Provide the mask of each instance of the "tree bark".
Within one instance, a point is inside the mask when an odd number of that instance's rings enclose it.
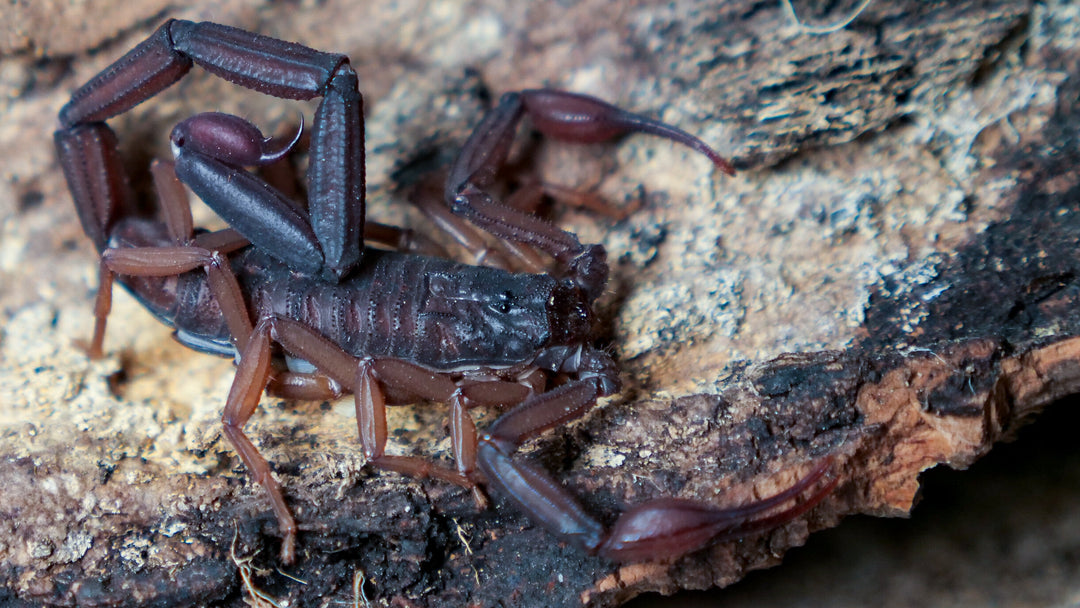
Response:
[[[117,21],[89,32],[70,21],[72,39],[11,37],[0,65],[5,120],[0,126],[0,357],[0,604],[60,606],[243,605],[257,589],[294,607],[358,602],[357,588],[379,606],[615,606],[641,593],[729,585],[850,514],[905,516],[917,497],[920,472],[942,463],[964,469],[1054,400],[1080,392],[1080,180],[1076,176],[1078,28],[1068,5],[999,1],[871,3],[844,29],[815,35],[806,24],[834,22],[857,3],[795,3],[802,25],[777,2],[546,3],[511,8],[478,0],[470,3],[306,4],[215,2],[214,20],[352,56],[367,100],[369,218],[422,228],[403,200],[410,186],[451,159],[491,99],[508,90],[547,85],[588,93],[669,121],[719,147],[743,171],[733,180],[669,143],[635,135],[615,145],[578,148],[529,140],[520,159],[546,182],[588,190],[633,212],[623,220],[555,206],[557,222],[609,250],[614,275],[600,307],[604,342],[622,365],[626,389],[580,421],[541,437],[526,449],[608,523],[625,507],[658,496],[692,497],[724,505],[743,504],[787,487],[828,456],[839,485],[815,510],[774,530],[710,547],[672,562],[619,566],[560,544],[501,500],[481,511],[463,489],[365,469],[350,401],[307,405],[265,398],[248,431],[274,468],[302,528],[296,567],[277,563],[278,530],[263,495],[219,433],[219,416],[232,376],[231,363],[185,350],[130,298],[117,296],[102,362],[89,362],[73,341],[90,335],[97,262],[79,226],[50,146],[56,113],[71,91],[152,31],[160,19],[99,8]],[[148,158],[166,153],[170,125],[196,111],[240,113],[266,128],[292,118],[295,105],[243,92],[204,74],[197,74],[114,122],[136,185],[145,186]],[[391,451],[446,459],[445,408],[429,405],[393,409]],[[204,19],[211,4],[195,0],[172,17]],[[20,15],[6,27],[29,33],[39,16]],[[202,210],[196,223],[216,221]]]

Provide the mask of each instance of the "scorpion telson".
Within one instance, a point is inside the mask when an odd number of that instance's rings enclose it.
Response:
[[[542,134],[568,142],[599,142],[630,132],[651,133],[682,143],[706,155],[720,170],[733,175],[732,167],[702,141],[678,129],[620,109],[591,97],[549,89],[507,93],[480,123],[451,167],[441,197],[417,196],[417,205],[486,265],[472,266],[438,257],[440,249],[422,235],[365,221],[364,126],[358,79],[347,58],[217,24],[172,20],[74,93],[61,112],[54,142],[83,227],[101,254],[95,330],[87,349],[91,357],[101,356],[114,278],[193,349],[237,358],[237,372],[223,411],[223,432],[269,498],[283,536],[281,560],[294,561],[297,527],[269,465],[242,431],[265,390],[288,399],[327,399],[354,394],[361,445],[370,465],[410,475],[431,476],[468,487],[482,503],[481,483],[491,487],[560,539],[619,562],[680,556],[714,541],[774,527],[795,518],[822,500],[834,486],[822,461],[789,489],[751,504],[730,508],[674,498],[655,499],[626,512],[608,531],[545,471],[513,458],[524,441],[584,415],[600,398],[620,389],[617,364],[591,345],[592,305],[607,284],[608,268],[602,245],[584,245],[573,235],[495,198],[488,190],[506,161],[518,125],[526,114]],[[305,206],[276,190],[248,169],[284,156],[296,141],[269,141],[248,121],[220,113],[199,114],[180,123],[170,135],[176,162],[155,162],[151,168],[159,200],[159,218],[140,217],[107,119],[132,109],[182,78],[196,64],[232,83],[285,99],[321,99],[313,120]],[[417,458],[386,455],[386,405],[422,400],[448,403],[455,468],[440,467]],[[194,228],[183,183],[231,226],[215,233]],[[468,411],[475,406],[513,406],[479,436]],[[477,227],[503,240],[490,250]],[[364,248],[365,239],[398,251]],[[554,260],[552,271],[538,252]]]

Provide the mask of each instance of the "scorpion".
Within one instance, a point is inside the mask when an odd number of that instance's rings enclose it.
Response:
[[[576,236],[490,193],[500,167],[506,164],[517,128],[525,115],[544,136],[573,143],[603,142],[634,131],[654,134],[691,147],[733,176],[732,166],[703,141],[675,127],[621,109],[593,97],[551,89],[507,93],[482,119],[449,169],[440,201],[425,200],[421,207],[485,264],[475,266],[434,255],[428,240],[407,230],[365,221],[364,106],[357,75],[347,57],[214,23],[171,20],[77,90],[60,112],[54,144],[82,226],[101,256],[93,338],[84,345],[91,358],[101,357],[114,280],[120,283],[186,347],[235,359],[237,369],[222,415],[223,433],[268,499],[282,535],[280,560],[294,563],[298,528],[270,466],[243,431],[264,391],[291,400],[323,400],[353,394],[360,442],[368,465],[406,475],[436,478],[468,488],[482,507],[485,485],[562,541],[620,563],[674,558],[721,540],[770,529],[797,517],[821,501],[837,482],[822,481],[829,463],[821,463],[785,491],[739,507],[721,507],[690,499],[658,498],[631,508],[608,529],[544,469],[514,457],[523,442],[582,417],[599,399],[620,391],[619,368],[608,354],[592,345],[593,305],[606,286],[609,271],[603,246],[582,244]],[[155,215],[140,214],[108,120],[149,99],[181,79],[196,64],[231,83],[283,99],[320,100],[311,125],[306,205],[291,199],[250,169],[284,158],[299,139],[266,138],[247,120],[223,113],[200,113],[177,124],[170,135],[174,159],[150,165],[159,205]],[[423,400],[448,404],[453,468],[415,457],[387,455],[386,406]],[[185,186],[229,225],[215,232],[194,227]],[[474,406],[506,409],[480,434],[469,413]],[[475,228],[495,236],[508,253],[490,256]]]

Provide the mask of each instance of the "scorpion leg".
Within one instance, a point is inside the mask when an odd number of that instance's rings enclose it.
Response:
[[[340,398],[345,394],[341,386],[323,374],[316,373],[276,372],[272,374],[266,389],[268,393],[283,399],[295,401],[332,401]]]
[[[833,479],[814,491],[801,502],[783,508],[819,483],[831,465],[831,459],[825,459],[789,488],[772,496],[743,506],[726,508],[694,500],[663,498],[646,502],[623,514],[610,531],[584,510],[576,499],[544,470],[528,463],[515,461],[512,456],[523,442],[582,415],[595,403],[597,390],[594,382],[582,379],[531,399],[499,418],[480,439],[478,463],[491,484],[520,509],[558,538],[596,554],[621,562],[630,562],[675,558],[718,541],[736,538],[782,525],[811,509],[830,493],[839,479]]]
[[[227,228],[217,231],[195,234],[191,210],[186,191],[176,175],[174,163],[155,159],[150,167],[160,207],[168,233],[177,245],[189,245],[206,250],[211,250],[223,254],[228,254],[251,244],[233,228]]]
[[[243,427],[253,413],[263,389],[270,383],[272,389],[274,376],[269,364],[272,343],[280,344],[286,352],[309,363],[335,385],[355,394],[361,442],[368,460],[377,467],[423,477],[433,477],[471,488],[475,486],[474,482],[457,472],[430,464],[418,458],[385,455],[383,451],[386,441],[385,396],[380,384],[388,381],[402,391],[431,399],[449,400],[457,388],[450,379],[416,365],[391,359],[358,359],[306,325],[284,317],[272,315],[260,319],[243,351],[223,416],[225,433],[258,483],[266,490],[283,535],[282,561],[290,562],[294,559],[296,524],[287,507],[278,484],[272,477],[269,465],[243,432]],[[293,380],[306,374],[288,377]]]
[[[184,244],[190,242],[194,234],[193,218],[186,192],[175,174],[175,166],[172,162],[155,160],[151,164],[150,168],[154,183],[160,202],[160,206],[169,234],[177,244]]]
[[[283,563],[290,564],[295,561],[295,540],[298,528],[284,499],[280,485],[273,476],[269,465],[243,431],[243,427],[250,418],[258,404],[261,394],[270,374],[271,351],[270,344],[270,325],[264,320],[257,325],[247,345],[243,350],[222,416],[223,432],[236,451],[256,482],[263,486],[269,498],[283,537],[280,555]]]
[[[454,458],[459,474],[468,479],[474,479],[474,472],[476,468],[479,443],[476,427],[469,410],[476,406],[501,407],[520,404],[532,393],[531,389],[520,383],[489,379],[479,381],[462,380],[458,382],[458,387],[450,400],[450,432]],[[479,508],[486,508],[489,501],[478,485],[474,485],[472,489],[474,500]]]
[[[295,547],[298,528],[285,500],[279,483],[274,479],[269,464],[242,430],[254,412],[263,391],[272,378],[271,362],[273,341],[279,343],[289,352],[311,363],[336,385],[355,392],[354,371],[359,361],[303,324],[277,316],[266,316],[257,323],[246,346],[243,350],[222,416],[223,431],[254,478],[266,491],[283,537],[281,555],[282,562],[291,563],[295,560]]]
[[[234,387],[247,387],[252,384],[242,379],[266,373],[260,370],[269,366],[269,349],[257,345],[247,347],[252,328],[238,283],[224,253],[246,245],[247,241],[232,229],[192,237],[190,207],[169,163],[154,163],[152,170],[169,233],[179,245],[173,247],[104,248],[101,259],[99,291],[95,310],[96,320],[94,337],[88,349],[91,357],[100,357],[106,321],[111,305],[111,293],[114,275],[149,276],[170,276],[203,267],[207,273],[209,286],[225,318],[238,350],[252,354],[241,361]],[[75,190],[77,207],[103,230],[112,222],[109,214],[115,206],[115,188],[103,187],[86,176],[101,176],[114,179],[124,173],[106,170],[107,163],[97,162],[96,169],[78,171],[81,167],[65,161],[65,151],[89,147],[76,145],[85,141],[106,142],[111,131],[103,123],[58,132],[56,138],[62,161],[73,183],[89,186]],[[223,417],[226,435],[257,480],[266,488],[280,522],[286,540],[282,550],[283,561],[292,561],[296,526],[282,498],[280,488],[270,474],[266,462],[242,432],[242,427],[257,403],[261,385],[255,393],[253,405],[251,395],[231,393]],[[88,148],[99,153],[90,158],[109,157],[100,150],[115,150],[115,145],[99,145]]]
[[[416,477],[433,477],[472,489],[478,502],[482,504],[484,500],[471,477],[476,461],[476,431],[467,409],[475,405],[503,405],[520,402],[533,391],[530,387],[514,382],[496,381],[474,382],[466,380],[456,384],[443,375],[415,364],[392,358],[355,358],[312,329],[296,321],[275,316],[261,321],[255,332],[272,330],[272,336],[287,352],[309,363],[339,385],[354,394],[360,440],[369,463],[380,468]],[[454,471],[434,465],[421,458],[386,455],[384,451],[387,439],[386,408],[388,404],[385,387],[402,401],[414,401],[420,399],[451,403],[451,433],[458,470]],[[270,375],[268,371],[255,382],[261,391]]]
[[[410,193],[409,199],[432,223],[465,249],[473,258],[473,264],[484,265],[504,269],[511,269],[511,262],[503,253],[489,245],[476,227],[452,213],[440,199],[440,195],[428,184],[422,184]]]
[[[212,290],[221,301],[243,302],[236,280],[221,254],[207,248],[185,246],[191,239],[190,209],[182,189],[176,184],[169,164],[156,164],[153,170],[169,233],[179,245],[152,253],[156,248],[108,249],[107,236],[115,222],[133,207],[132,198],[119,157],[114,132],[105,123],[91,123],[57,131],[54,137],[60,160],[84,228],[102,254],[99,289],[95,307],[95,330],[87,350],[92,359],[102,356],[106,320],[111,309],[113,276],[117,273],[144,276],[168,276],[203,266],[207,268]],[[225,235],[218,234],[216,243],[208,236],[208,244],[222,247],[225,253],[243,244],[232,231],[224,231]],[[250,323],[232,314],[228,319],[234,336],[243,342],[250,332]]]
[[[415,477],[433,477],[469,488],[478,506],[483,509],[487,504],[487,498],[473,479],[477,461],[478,439],[475,425],[468,411],[474,406],[501,406],[520,403],[531,393],[531,389],[520,383],[496,380],[452,382],[442,375],[411,363],[395,359],[375,359],[362,361],[355,392],[358,425],[365,452],[370,462],[377,467]],[[413,394],[417,398],[450,403],[450,434],[457,473],[436,466],[423,459],[411,457],[388,456],[383,453],[386,441],[385,396],[380,386]]]
[[[548,196],[555,200],[561,205],[585,209],[618,221],[625,219],[639,209],[642,203],[641,197],[628,207],[620,207],[612,204],[593,192],[586,191],[582,192],[569,187],[543,182],[533,182],[518,189],[515,194],[525,191],[538,198],[542,195]]]
[[[381,359],[368,358],[361,360],[357,369],[354,395],[360,439],[369,462],[380,468],[415,477],[433,477],[472,489],[479,502],[483,501],[482,495],[476,493],[475,484],[469,477],[474,459],[470,454],[474,453],[464,441],[475,441],[475,427],[471,427],[473,435],[467,438],[471,422],[462,420],[467,416],[462,403],[463,397],[455,384],[445,376],[412,363],[390,358]],[[383,387],[407,397],[406,401],[424,399],[451,404],[451,433],[455,456],[459,458],[457,471],[441,468],[421,458],[402,456],[391,456],[384,453],[387,437],[386,414],[387,398]]]
[[[151,170],[168,232],[177,245],[173,247],[153,247],[109,248],[102,252],[95,332],[91,345],[91,353],[100,355],[104,333],[105,322],[111,303],[111,291],[114,273],[135,276],[173,276],[201,267],[205,269],[210,289],[222,312],[236,347],[242,349],[253,330],[238,282],[226,258],[226,254],[247,245],[247,241],[232,229],[195,236],[190,207],[186,193],[177,178],[172,163],[153,161]]]
[[[252,327],[238,282],[230,267],[228,260],[223,253],[192,245],[183,245],[172,247],[149,247],[109,248],[104,251],[101,258],[102,280],[99,289],[99,304],[103,294],[111,290],[112,276],[117,274],[144,277],[162,277],[178,275],[201,267],[206,271],[209,287],[222,312],[237,350],[243,350],[252,332]],[[108,307],[102,312],[100,303],[95,312],[100,315],[108,315]],[[95,331],[94,345],[100,349],[99,336]],[[103,316],[99,316],[99,322],[104,325]],[[112,296],[106,296],[110,302]]]
[[[448,257],[447,251],[440,245],[423,234],[410,229],[403,228],[371,221],[364,221],[364,238],[365,242],[379,243],[393,248],[398,251],[434,257]]]

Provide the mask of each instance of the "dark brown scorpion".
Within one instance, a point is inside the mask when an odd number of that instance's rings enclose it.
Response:
[[[526,114],[541,133],[567,142],[601,142],[629,132],[653,133],[684,144],[708,156],[720,170],[733,174],[730,165],[699,139],[675,128],[617,108],[595,98],[554,90],[531,90],[506,94],[476,128],[450,169],[443,195],[446,207],[429,211],[468,248],[483,249],[467,232],[468,222],[500,238],[524,272],[465,264],[411,252],[424,249],[422,239],[365,220],[364,125],[359,81],[347,58],[218,24],[171,20],[73,94],[60,113],[55,145],[83,227],[101,254],[95,330],[87,351],[100,357],[115,278],[192,349],[236,358],[238,367],[223,413],[224,433],[269,498],[283,534],[281,559],[293,562],[297,527],[268,464],[242,431],[265,390],[289,399],[325,399],[354,394],[361,443],[369,464],[415,476],[433,476],[470,488],[482,503],[477,484],[487,484],[558,538],[616,561],[636,561],[680,556],[715,541],[773,527],[796,517],[824,498],[835,483],[822,483],[826,462],[787,490],[748,505],[728,509],[692,500],[660,498],[632,508],[608,531],[545,471],[512,458],[524,441],[584,415],[599,398],[619,391],[618,367],[607,354],[590,345],[592,305],[605,288],[608,272],[604,247],[582,244],[574,235],[495,199],[487,190],[506,161],[519,122]],[[247,169],[282,157],[294,143],[271,142],[246,120],[219,113],[200,114],[177,125],[171,137],[176,162],[152,165],[161,217],[140,216],[118,153],[116,136],[105,121],[150,98],[183,77],[195,63],[234,84],[286,99],[321,99],[312,124],[306,206],[298,204]],[[455,470],[416,458],[386,455],[386,405],[423,400],[448,403]],[[182,181],[231,226],[213,233],[194,228]],[[513,406],[478,436],[468,410],[475,406]],[[541,272],[536,250],[554,258],[555,272]],[[405,251],[364,248],[364,239]],[[547,390],[545,376],[564,381]]]

